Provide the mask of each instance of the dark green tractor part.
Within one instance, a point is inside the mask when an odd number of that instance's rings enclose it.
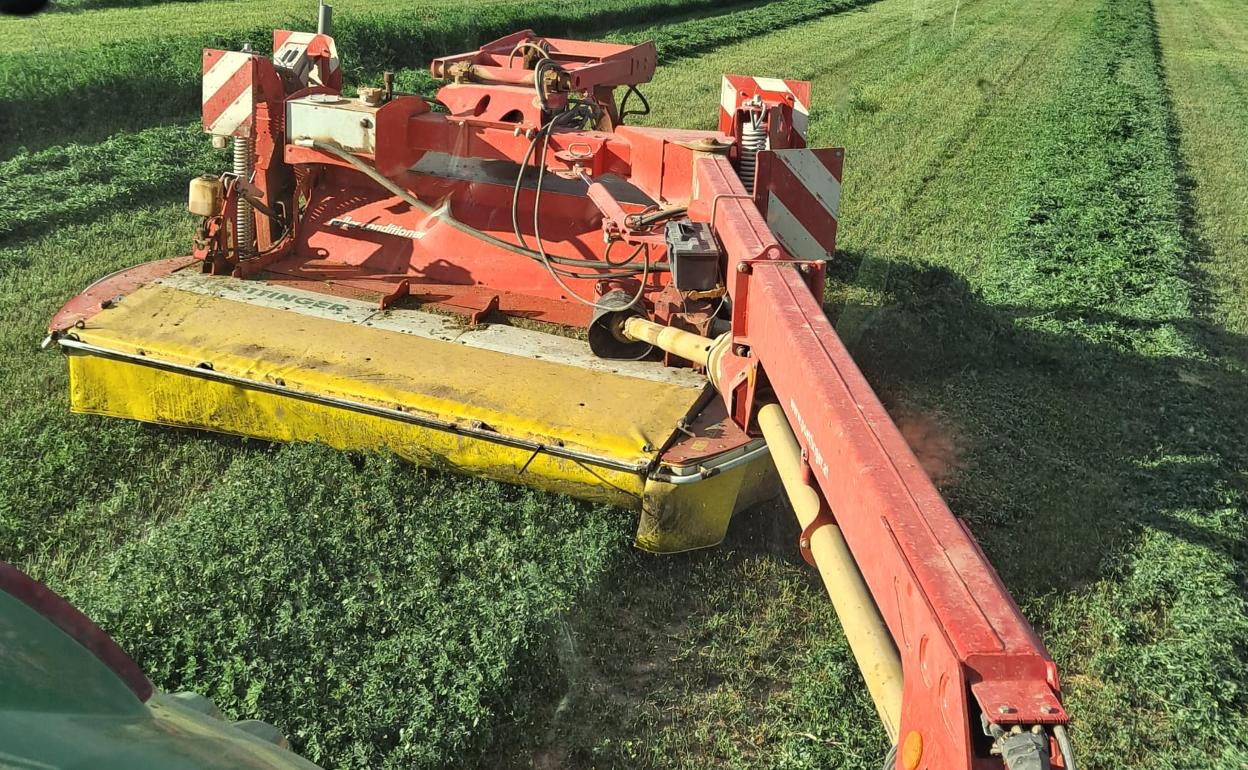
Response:
[[[256,721],[224,722],[208,700],[190,693],[173,695],[157,691],[137,665],[107,634],[61,597],[12,566],[0,562],[0,767],[48,770],[148,770],[320,770],[317,766],[285,748],[285,740],[275,728]]]

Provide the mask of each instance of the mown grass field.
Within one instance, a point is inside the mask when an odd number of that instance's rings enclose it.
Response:
[[[348,71],[357,83],[517,25],[625,39],[657,38],[665,64],[648,90],[654,125],[713,126],[721,71],[812,79],[814,141],[848,148],[840,252],[828,289],[829,313],[907,434],[947,447],[941,485],[1059,661],[1084,767],[1238,768],[1248,764],[1248,661],[1245,322],[1244,114],[1248,109],[1244,10],[1232,0],[881,0],[870,4],[795,2],[723,4],[652,0],[639,10],[608,0],[580,3],[485,3],[448,12],[338,5],[345,50],[381,40]],[[312,17],[299,3],[231,9],[227,28],[207,21],[229,3],[215,1],[51,14],[36,22],[58,32],[53,49],[8,19],[0,29],[14,49],[0,57],[0,110],[30,116],[0,158],[0,553],[79,601],[138,655],[162,686],[199,688],[237,716],[262,716],[290,730],[300,748],[332,767],[878,767],[885,741],[820,587],[794,554],[792,517],[778,504],[743,516],[722,549],[660,560],[628,550],[628,516],[559,499],[308,447],[281,447],[66,415],[63,361],[36,348],[43,324],[60,302],[94,278],[121,266],[186,252],[191,226],[180,204],[186,177],[223,164],[193,125],[198,47],[207,40],[263,39],[271,19]],[[51,115],[55,96],[75,100],[83,92],[122,95],[84,107],[89,122]],[[22,75],[38,64],[74,72],[34,90]],[[556,30],[536,23],[570,13]]]
[[[1239,334],[1248,333],[1248,197],[1242,193],[1248,184],[1248,164],[1243,163],[1248,142],[1248,6],[1229,0],[1205,0],[1190,2],[1158,0],[1157,15],[1167,78],[1172,87],[1175,116],[1182,133],[1181,156],[1188,176],[1185,180],[1194,209],[1190,213],[1197,254],[1195,269],[1207,273],[1214,317],[1229,330]]]

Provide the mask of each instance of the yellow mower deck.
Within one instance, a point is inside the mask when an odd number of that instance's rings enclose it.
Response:
[[[391,451],[416,463],[538,487],[643,511],[637,543],[648,550],[675,551],[718,543],[733,511],[771,493],[770,462],[756,446],[739,447],[725,455],[722,471],[688,484],[690,468],[660,468],[659,455],[681,420],[690,414],[707,384],[700,375],[647,362],[618,362],[595,359],[583,342],[499,324],[469,330],[457,319],[408,309],[379,310],[376,304],[251,280],[215,277],[184,270],[137,288],[59,340],[69,359],[72,409],[79,412],[124,417],[168,425],[202,428],[277,441],[312,441],[343,449]]]

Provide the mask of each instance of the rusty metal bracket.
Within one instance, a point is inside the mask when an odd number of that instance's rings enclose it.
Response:
[[[391,293],[382,296],[379,303],[381,311],[391,306],[402,298],[409,296],[410,292],[410,281],[407,279],[402,279]]]
[[[803,559],[812,567],[818,567],[811,551],[811,538],[814,532],[823,526],[836,525],[836,520],[825,506],[821,506],[819,513],[802,531],[798,539],[799,550]]]

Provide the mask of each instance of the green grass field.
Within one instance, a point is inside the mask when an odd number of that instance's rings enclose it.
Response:
[[[713,126],[722,71],[812,79],[814,143],[847,147],[840,253],[827,288],[828,312],[903,429],[949,448],[939,481],[1058,660],[1084,768],[1238,768],[1248,764],[1247,346],[1248,212],[1242,191],[1248,147],[1248,15],[1234,0],[919,0],[721,4],[649,0],[636,12],[623,2],[495,2],[454,6],[337,6],[354,83],[531,21],[540,31],[658,41],[665,64],[648,90],[654,125]],[[96,277],[126,265],[187,252],[191,224],[181,204],[186,178],[225,164],[194,126],[198,46],[254,36],[281,18],[310,23],[310,6],[212,1],[52,13],[30,24],[1,20],[0,124],[27,120],[0,148],[0,553],[80,603],[135,653],[162,687],[195,687],[237,716],[261,716],[287,729],[302,750],[331,767],[877,768],[886,744],[821,587],[795,553],[793,517],[779,504],[743,515],[723,548],[663,559],[630,551],[626,513],[310,447],[284,447],[67,415],[63,361],[36,348],[44,322],[60,303]],[[86,92],[121,101],[89,105],[90,126],[53,112]],[[69,74],[48,84],[27,76],[37,66]],[[537,23],[572,11],[556,30]]]
[[[1171,85],[1176,120],[1182,132],[1181,155],[1193,209],[1189,214],[1197,251],[1194,269],[1206,275],[1212,317],[1227,329],[1241,335],[1248,332],[1248,198],[1242,192],[1248,184],[1248,165],[1242,160],[1248,149],[1248,20],[1248,5],[1227,0],[1204,0],[1189,2],[1158,0],[1157,15],[1167,78]]]

